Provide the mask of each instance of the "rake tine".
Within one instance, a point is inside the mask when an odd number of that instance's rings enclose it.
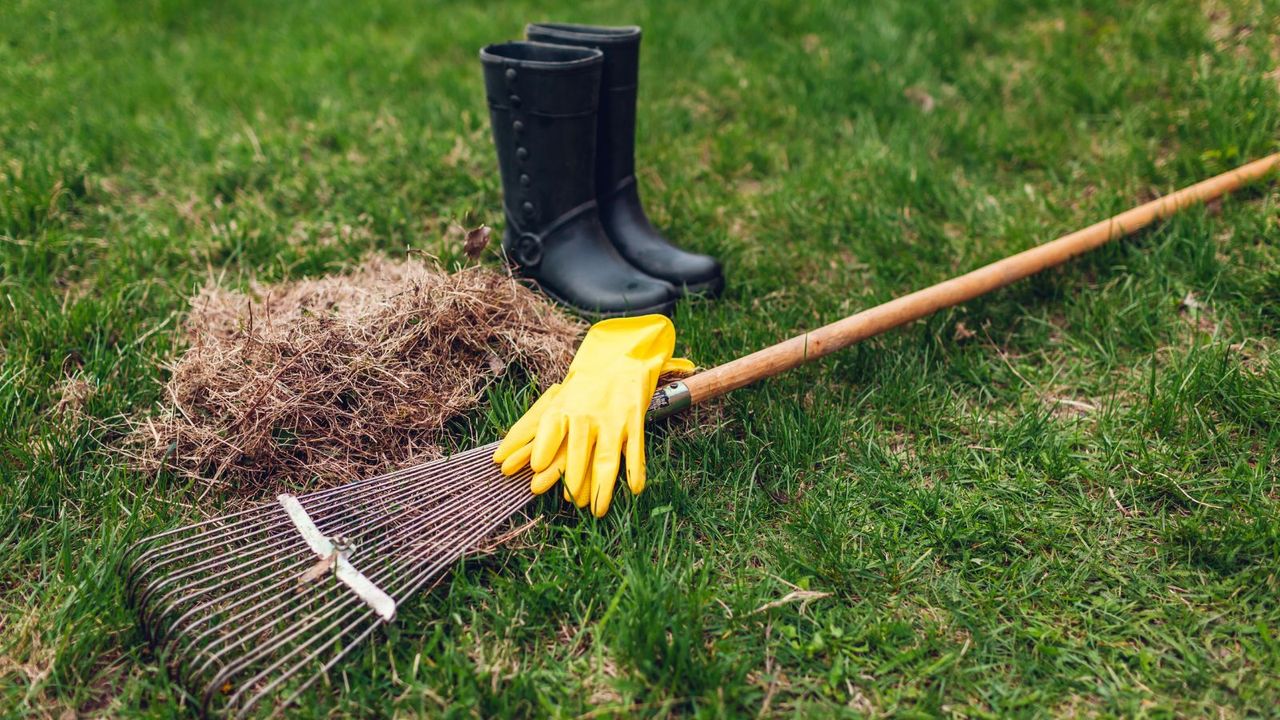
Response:
[[[170,666],[188,688],[202,688],[193,699],[208,713],[220,708],[237,717],[248,716],[265,699],[307,671],[283,702],[288,706],[384,623],[361,598],[334,580],[300,594],[290,591],[302,577],[296,569],[314,564],[315,552],[279,503],[268,503],[135,542],[128,552],[127,590],[140,611],[148,636],[161,647]],[[345,556],[372,583],[400,603],[434,580],[533,497],[528,493],[529,470],[512,477],[503,477],[491,459],[496,442],[422,465],[297,498],[318,533],[354,543]]]
[[[335,665],[359,645],[377,627],[375,625],[368,628],[322,666],[320,670],[311,676],[297,688],[281,703],[281,707],[287,707],[297,700],[300,696]],[[423,570],[417,577],[411,579],[403,589],[393,594],[407,599],[429,582],[439,583],[441,572],[448,561]],[[517,492],[512,494],[513,501],[500,509],[495,515],[504,519],[509,517],[529,501],[530,497]],[[248,702],[246,707],[252,707],[265,693],[261,692]],[[526,472],[515,485],[523,485],[532,474]],[[487,536],[487,530],[478,537]]]
[[[143,547],[152,546],[130,563],[129,577],[151,560],[148,555],[162,553],[167,550],[183,550],[189,548],[192,540],[203,535],[234,535],[239,527],[261,527],[262,520],[259,515],[264,509],[277,507],[276,503],[269,502],[251,508],[164,532],[143,539],[134,544],[127,553],[126,558]],[[380,492],[382,485],[400,482],[412,476],[416,479],[432,477],[434,470],[454,460],[468,459],[472,456],[482,456],[496,448],[497,443],[491,443],[457,455],[428,462],[421,465],[403,469],[337,487],[308,494],[308,498],[317,503],[317,507],[327,507],[333,504],[349,503]],[[154,546],[156,542],[168,537],[177,537],[174,541],[164,545]],[[181,536],[199,528],[210,528],[204,532],[193,535]],[[236,523],[228,522],[238,518],[243,519]],[[148,570],[163,566],[152,565]],[[281,522],[287,519],[282,516]]]
[[[378,549],[394,557],[395,552],[402,545],[409,542],[410,534],[435,522],[442,517],[447,518],[465,503],[467,496],[455,495],[453,499],[442,506],[435,508],[436,512],[422,515],[412,523],[402,528],[398,537],[390,540],[387,546]],[[291,617],[302,608],[296,607],[282,615],[271,613],[258,613],[258,617],[270,617],[277,620]],[[273,609],[272,605],[289,604],[290,598],[286,595],[276,595],[274,599],[266,601],[267,610]],[[388,568],[367,573],[371,580],[378,584],[386,574],[395,568]],[[213,645],[204,647],[196,656],[205,655],[217,648],[221,641],[229,639],[224,634],[221,639],[215,639]],[[451,527],[440,525],[427,538],[433,538],[441,536],[451,531]],[[200,670],[208,666],[209,662],[216,660],[223,653],[218,653],[207,660]],[[522,476],[512,487],[516,488],[528,481]],[[286,580],[275,584],[271,589],[281,589],[281,583],[288,585]],[[223,625],[232,620],[230,617]]]
[[[498,518],[498,523],[510,516],[511,512],[528,501],[528,495],[519,491],[524,488],[513,487],[503,496],[496,500],[505,501],[500,507],[504,508],[513,497],[520,502],[506,513],[499,512],[493,517],[484,517],[463,527],[471,529],[453,545],[453,550],[440,557],[425,573],[428,577],[437,575],[475,543],[491,532],[495,524],[494,518]],[[335,642],[357,626],[360,619],[343,627],[338,626],[345,618],[332,622],[330,627],[338,630],[337,635],[327,643],[323,643],[262,689],[245,704],[250,707],[278,687],[303,666],[315,660],[328,644]],[[323,666],[313,677],[317,678],[358,644],[354,642]],[[245,687],[251,687],[273,668],[266,668],[248,682]],[[361,635],[360,639],[368,635],[377,625],[372,625]],[[298,652],[313,643],[307,642],[289,654]],[[368,617],[372,614],[366,609],[363,616]],[[291,700],[302,689],[290,696]]]
[[[248,551],[257,549],[267,543],[275,542],[263,549],[270,550],[287,547],[296,543],[298,535],[278,504],[270,503],[259,506],[258,510],[268,510],[276,517],[269,529],[279,528],[278,532],[247,545],[210,558],[148,586],[141,596],[140,601],[149,606],[161,605],[172,596],[172,592],[164,593],[152,602],[150,596],[165,586],[196,575],[207,568],[223,564],[223,557],[249,557]],[[447,476],[449,483],[442,487],[452,487],[474,482],[459,470],[468,470],[487,462],[486,454],[473,451],[467,455],[474,455],[461,468],[453,469],[453,476]],[[222,576],[252,565],[252,559],[238,565],[226,566],[219,572],[202,579],[209,583]],[[430,491],[434,488],[423,486],[410,486],[392,498],[412,497],[416,493],[421,493],[423,487]],[[206,542],[174,559],[183,559],[196,555],[212,542]],[[161,609],[161,615],[167,614],[177,605],[176,601]],[[405,473],[400,476],[425,475],[421,471],[413,473]],[[243,578],[242,574],[229,579],[233,582]],[[326,510],[336,504],[331,502],[321,508]],[[220,584],[209,586],[215,589],[224,586]],[[325,534],[339,534],[336,530]],[[196,593],[204,589],[197,588]]]
[[[458,473],[438,488],[423,484],[412,486],[393,498],[397,502],[408,502],[421,499],[425,495],[471,484],[475,481]],[[170,608],[178,606],[192,597],[202,594],[207,595],[243,577],[244,573],[218,584],[194,589],[189,595],[170,603]],[[351,538],[358,542],[375,531],[396,521],[394,516],[388,514],[382,516],[370,526],[362,529]],[[259,580],[260,582],[288,573],[288,560],[294,559],[292,554],[286,557],[278,557],[265,566],[258,565],[254,568],[259,570],[283,564],[281,569]],[[359,518],[348,516],[346,524],[340,524],[326,531],[325,535],[351,534]],[[294,529],[292,538],[270,547],[295,546],[306,555],[309,551]],[[197,605],[173,621],[169,628],[169,633],[182,633],[182,622],[195,611],[205,606]],[[192,568],[215,565],[224,561],[223,556],[218,556]],[[217,598],[230,599],[232,595],[216,596],[205,604],[215,602]],[[242,567],[255,561],[250,559],[236,567]],[[241,555],[240,551],[232,551],[226,555]],[[167,594],[156,602],[163,601]],[[231,606],[241,604],[235,601]],[[217,575],[205,579],[215,579]]]
[[[347,622],[353,614],[358,618],[362,612],[368,615],[369,609],[353,595],[348,595],[335,606],[293,627],[284,635],[224,668],[206,688],[204,697],[208,698],[224,683],[257,660],[287,645],[298,636],[309,635],[291,650],[246,681],[229,699],[228,704],[234,706],[243,694],[293,657],[321,641],[316,648],[301,658],[285,672],[279,675],[248,702],[245,707],[253,706],[261,696],[271,691],[297,672],[301,667],[317,658],[323,650],[349,632],[355,623]],[[492,530],[492,521],[485,515],[472,522],[464,521],[463,528],[474,528],[455,542],[456,553],[447,553],[434,562],[429,571],[435,574],[466,551],[469,546]],[[356,605],[315,633],[308,633],[312,628],[352,605]],[[521,496],[521,487],[513,484],[498,500]],[[439,528],[438,532],[449,532],[455,528]],[[326,640],[335,630],[336,635]]]

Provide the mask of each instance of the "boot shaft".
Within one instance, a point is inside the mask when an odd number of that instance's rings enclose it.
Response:
[[[617,190],[621,184],[630,180],[635,171],[634,146],[641,28],[634,26],[613,27],[554,23],[539,23],[527,25],[526,34],[530,40],[599,50],[604,54],[598,120],[597,157],[595,175],[598,192],[602,201]]]
[[[596,162],[597,111],[603,58],[599,50],[519,41],[487,46],[480,51],[491,122],[498,158],[508,224],[520,233],[539,232],[557,221],[562,215],[594,201],[596,196],[593,180]]]

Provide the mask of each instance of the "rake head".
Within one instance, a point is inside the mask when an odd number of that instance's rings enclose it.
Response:
[[[141,618],[142,627],[181,685],[205,714],[223,714],[239,718],[288,706],[382,624],[393,620],[396,606],[419,590],[438,582],[455,561],[479,544],[531,500],[528,470],[506,478],[491,461],[495,443],[422,465],[304,496],[281,496],[281,500],[142,539],[126,554],[128,593]]]

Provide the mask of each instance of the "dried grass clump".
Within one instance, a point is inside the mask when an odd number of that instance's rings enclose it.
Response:
[[[254,285],[247,294],[209,286],[194,296],[186,329],[190,347],[172,367],[165,406],[135,425],[130,449],[146,470],[169,468],[228,490],[254,492],[307,483],[312,486],[337,484],[441,455],[441,433],[447,421],[477,407],[487,384],[514,364],[548,383],[563,376],[583,327],[510,278],[477,266],[449,274],[419,261],[372,258],[349,274],[268,286]]]

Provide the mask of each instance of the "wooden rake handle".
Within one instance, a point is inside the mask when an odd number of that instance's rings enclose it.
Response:
[[[650,416],[661,417],[795,367],[944,309],[970,300],[1067,261],[1111,241],[1133,233],[1194,204],[1210,201],[1266,176],[1280,164],[1280,153],[1276,153],[1131,209],[1100,222],[964,274],[866,310],[684,379],[681,383],[668,384],[658,389]]]

